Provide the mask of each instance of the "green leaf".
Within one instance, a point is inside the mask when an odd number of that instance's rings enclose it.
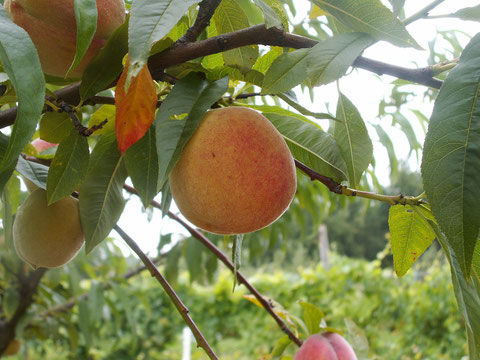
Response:
[[[384,40],[401,47],[413,47],[417,49],[422,50],[420,46],[410,35],[403,24],[396,18],[388,8],[384,6],[380,0],[364,0],[360,1],[344,0],[313,0],[313,3],[329,13],[342,23],[358,32],[368,33],[378,40]]]
[[[369,35],[362,33],[348,33],[346,34],[341,34],[320,42],[309,49],[302,49],[282,54],[275,59],[266,73],[262,87],[262,93],[278,93],[287,91],[309,78],[313,86],[316,86],[328,83],[338,79],[343,76],[354,61],[361,53],[364,49],[373,43],[373,39]]]
[[[354,188],[359,184],[362,175],[369,165],[372,159],[373,153],[373,146],[363,119],[355,106],[345,95],[339,92],[339,98],[337,108],[336,118],[340,120],[335,122],[334,133],[334,137],[340,149],[342,156],[346,163],[348,171],[348,178],[350,186]]]
[[[73,193],[85,175],[88,167],[89,153],[89,148],[87,138],[79,133],[76,129],[73,129],[68,137],[65,138],[59,145],[54,158],[49,169],[47,181],[47,199],[49,205]]]
[[[478,277],[480,280],[480,241],[478,241],[475,247],[474,254],[473,253],[472,267],[476,277]]]
[[[204,246],[196,239],[192,237],[187,240],[185,246],[185,257],[190,278],[190,282],[198,281],[199,282],[203,282],[204,278],[203,255]]]
[[[116,107],[113,105],[105,104],[96,110],[91,116],[89,122],[88,127],[96,126],[107,120],[106,124],[102,126],[102,128],[95,131],[94,135],[100,135],[109,133],[115,131],[115,125]]]
[[[157,151],[159,163],[159,176],[158,185],[163,186],[170,172],[178,160],[185,145],[196,130],[205,113],[215,101],[216,101],[227,91],[228,83],[228,79],[224,78],[211,83],[201,79],[196,74],[192,74],[178,81],[163,103],[158,112],[155,120],[156,132]],[[182,120],[177,118],[183,116]]]
[[[74,0],[74,8],[76,23],[76,51],[74,59],[66,75],[67,77],[71,71],[75,69],[85,55],[96,32],[97,26],[97,7],[96,0]]]
[[[398,174],[398,161],[396,156],[394,147],[389,135],[381,126],[377,125],[373,125],[376,131],[379,138],[380,143],[386,148],[388,154],[390,165],[391,171],[390,175],[393,181],[397,178]]]
[[[89,308],[89,314],[93,320],[93,322],[99,323],[101,321],[103,314],[103,307],[105,302],[104,293],[104,284],[96,280],[92,280],[91,286],[89,292],[88,302]]]
[[[465,279],[464,272],[457,258],[453,249],[435,221],[429,219],[428,221],[434,231],[436,236],[444,251],[450,264],[451,269],[452,281],[457,302],[461,313],[464,318],[467,336],[470,360],[480,360],[480,280],[474,272],[468,281]]]
[[[222,67],[224,63],[222,54],[220,53],[217,53],[209,55],[203,57],[201,63],[204,68],[209,69],[214,69],[220,67]],[[215,22],[211,21],[209,25],[206,29],[206,34],[207,38],[214,37],[218,35],[218,33],[215,26]]]
[[[20,156],[17,163],[16,167],[16,171],[39,187],[46,190],[47,186],[47,180],[49,168],[44,165],[29,161]]]
[[[286,141],[294,157],[298,160],[321,174],[332,178],[336,181],[347,180],[347,167],[341,155],[340,150],[333,137],[319,128],[318,126],[310,122],[304,122],[296,118],[275,114],[264,114],[273,124],[282,135]]]
[[[237,103],[234,105],[238,106],[242,106],[247,107],[266,113],[271,113],[293,117],[297,118],[302,121],[308,122],[312,121],[302,115],[279,106],[271,105],[257,105],[251,104]]]
[[[222,0],[214,13],[213,20],[218,34],[222,34],[231,32],[245,28],[249,26],[248,18],[242,8],[233,0]],[[245,46],[226,51],[222,53],[223,58],[226,65],[239,69],[245,75],[253,66],[258,56],[258,45],[248,45]]]
[[[392,5],[393,10],[393,14],[396,18],[402,12],[406,0],[389,0],[389,1]]]
[[[165,271],[165,277],[170,284],[174,286],[176,284],[180,268],[179,263],[182,253],[182,248],[181,243],[177,243],[168,253],[166,260]]]
[[[87,67],[83,74],[79,90],[82,100],[86,100],[109,86],[119,75],[123,69],[123,59],[128,50],[128,20],[118,27],[110,37],[105,45]]]
[[[55,144],[60,143],[63,139],[69,135],[74,127],[73,123],[68,113],[62,112],[47,112],[41,117],[40,122],[40,138],[48,142],[55,143]]]
[[[301,49],[282,54],[275,59],[266,73],[262,85],[262,94],[272,94],[281,93],[289,90],[304,81],[307,77],[307,57],[311,49]]]
[[[451,71],[443,84],[435,103],[425,141],[422,165],[422,172],[424,187],[434,215],[454,252],[462,270],[467,277],[470,273],[473,253],[478,238],[480,225],[480,188],[477,183],[480,176],[480,104],[479,100],[480,78],[480,35],[476,35],[466,47],[457,66]]]
[[[125,154],[125,163],[130,177],[131,177],[133,184],[139,195],[145,208],[147,208],[158,192],[158,188],[157,184],[158,180],[158,160],[155,136],[155,129],[150,127],[145,135],[136,143],[129,148]]]
[[[281,9],[281,7],[278,2],[279,1],[273,0],[253,0],[256,5],[261,9],[265,20],[265,24],[267,29],[275,26],[282,26],[282,19],[279,13],[279,9]]]
[[[5,316],[7,321],[10,320],[15,313],[19,304],[20,300],[20,294],[16,287],[10,286],[3,291],[2,308],[2,312]]]
[[[259,58],[257,60],[252,69],[256,70],[262,73],[265,73],[271,66],[274,60],[283,53],[283,52],[282,48],[278,47],[272,46],[269,51],[265,53]]]
[[[362,52],[366,48],[371,45],[374,41],[372,37],[364,33],[352,32],[353,33],[340,34],[320,42],[312,48],[311,48],[307,58],[307,74],[313,86],[317,86],[329,83],[342,77],[355,60]]]
[[[242,250],[243,239],[244,235],[242,234],[241,234],[234,235],[232,250],[232,262],[234,266],[234,279],[233,290],[235,289],[237,282],[237,273],[241,266]]]
[[[91,347],[92,341],[91,320],[88,307],[88,300],[84,299],[80,299],[78,302],[79,320],[79,327],[82,335],[83,335],[86,345],[87,349]]]
[[[9,144],[0,164],[0,193],[12,173],[22,150],[29,141],[34,133],[42,112],[45,93],[45,82],[39,59],[35,48],[26,31],[12,22],[4,8],[0,5],[0,60],[16,91],[18,102],[17,116],[12,130]]]
[[[421,144],[418,142],[415,131],[410,122],[403,114],[399,113],[395,113],[391,115],[395,121],[396,122],[400,125],[401,129],[407,138],[408,141],[410,146],[410,153],[415,150],[420,149],[422,148]]]
[[[328,113],[321,113],[313,112],[300,105],[294,97],[290,96],[285,93],[281,93],[283,94],[278,94],[278,97],[284,101],[293,108],[302,114],[307,116],[311,116],[317,119],[322,120],[328,119],[338,121],[338,119],[337,119]],[[295,116],[293,117],[299,117],[297,116],[299,115]]]
[[[285,335],[277,341],[270,355],[274,358],[282,356],[282,355],[286,349],[292,342],[288,336],[289,335]]]
[[[394,266],[397,276],[401,277],[410,269],[413,264],[423,253],[430,245],[434,239],[435,235],[427,221],[427,219],[432,217],[428,212],[421,208],[408,205],[395,205],[390,207],[389,216],[390,240],[393,254]]]
[[[480,21],[480,5],[476,5],[478,6],[464,8],[459,10],[456,12],[452,14],[446,15],[449,17],[454,17],[463,20]]]
[[[300,301],[298,302],[304,310],[303,315],[304,322],[307,328],[310,335],[314,334],[319,333],[321,329],[320,327],[323,320],[325,316],[323,312],[319,308],[312,304],[304,301]]]
[[[20,185],[20,181],[17,176],[12,176],[8,181],[1,196],[3,205],[2,210],[2,221],[3,233],[8,250],[13,250],[13,232],[12,234],[13,226],[13,217],[19,205],[21,196]]]
[[[92,152],[87,175],[79,190],[79,207],[81,220],[86,240],[86,252],[88,253],[97,245],[106,238],[118,220],[123,210],[125,203],[122,193],[123,184],[127,176],[127,172],[123,160],[118,151],[114,132],[103,136],[97,144]]]
[[[166,216],[169,211],[173,198],[170,187],[169,181],[167,180],[164,184],[161,190],[161,201],[162,217]]]
[[[212,283],[214,282],[215,274],[217,273],[218,265],[218,258],[213,253],[209,252],[205,252],[205,256],[206,258],[205,263],[206,275],[209,282]]]
[[[145,64],[148,58],[151,49],[154,43],[160,40],[169,33],[175,25],[186,12],[190,6],[199,2],[201,0],[137,0],[132,3],[130,15],[130,23],[128,32],[129,38],[129,50],[130,62],[129,77],[137,74]]]
[[[355,352],[359,359],[368,359],[370,351],[369,350],[369,344],[368,339],[364,331],[351,319],[345,318],[344,320],[347,330],[347,338],[352,346]]]
[[[19,206],[21,201],[22,195],[20,184],[20,179],[15,175],[11,177],[7,183],[6,188],[7,188],[9,193],[7,197],[11,207],[12,214],[15,214]]]

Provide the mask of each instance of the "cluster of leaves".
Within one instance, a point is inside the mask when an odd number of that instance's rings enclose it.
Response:
[[[312,14],[325,16],[311,25],[318,35],[315,39],[286,34],[292,24],[279,0],[220,1],[196,44],[214,44],[214,49],[201,51],[180,60],[171,60],[172,54],[189,48],[193,41],[185,38],[188,29],[195,27],[198,0],[136,0],[131,3],[129,20],[116,31],[82,77],[74,109],[66,114],[64,104],[53,91],[74,81],[43,76],[36,51],[27,34],[11,22],[4,9],[0,6],[0,79],[6,90],[0,100],[4,116],[18,104],[16,119],[9,135],[0,137],[0,187],[3,203],[2,215],[6,241],[11,250],[11,224],[21,196],[18,173],[47,191],[48,201],[52,203],[78,190],[81,218],[86,236],[87,254],[106,238],[118,220],[125,205],[122,189],[127,177],[131,179],[146,208],[157,194],[161,192],[163,212],[167,211],[171,201],[167,176],[207,110],[214,105],[248,106],[263,112],[284,137],[294,157],[318,173],[352,188],[368,189],[376,179],[372,172],[364,176],[373,161],[373,145],[364,120],[355,105],[339,90],[336,113],[315,113],[301,106],[291,89],[298,85],[311,89],[341,79],[368,46],[382,40],[400,47],[421,48],[405,26],[429,13],[429,9],[400,21],[403,1],[392,1],[392,11],[379,0],[312,0]],[[435,107],[428,126],[422,160],[422,175],[426,195],[403,201],[403,196],[395,200],[379,195],[363,195],[391,203],[389,218],[394,264],[397,274],[402,276],[437,237],[451,264],[455,293],[466,322],[471,360],[480,358],[480,320],[478,316],[480,285],[480,252],[478,244],[480,221],[479,189],[477,183],[479,169],[480,113],[477,96],[480,79],[480,38],[477,34],[466,46],[458,63],[430,67],[430,77],[455,66],[446,78],[435,100]],[[76,11],[85,20],[77,25],[77,52],[74,64],[80,60],[95,30],[96,12],[75,0]],[[311,192],[300,192],[284,224],[301,217],[294,214],[304,207],[313,212],[322,202],[315,202],[325,190],[304,186]],[[121,74],[115,93],[115,105],[85,106],[94,95],[113,95],[107,88]],[[87,139],[71,121],[72,116],[80,119],[91,128],[107,120],[107,126]],[[257,88],[261,89],[260,95],[275,99],[276,104],[237,101],[244,94]],[[60,145],[47,153],[39,154],[28,145],[37,136]],[[411,150],[420,149],[406,119],[398,112],[391,114],[410,140]],[[260,22],[266,22],[237,45],[227,34],[242,34],[242,30]],[[477,7],[447,16],[476,21]],[[273,227],[259,234],[274,246],[280,232]],[[382,126],[376,126],[377,135],[386,148],[393,149],[391,142]],[[50,162],[50,167],[25,159],[21,152]],[[333,125],[326,131],[317,124],[316,119],[331,119]],[[294,27],[294,32],[305,35],[305,28]],[[45,113],[45,93],[48,97],[49,112]],[[292,14],[295,7],[292,1],[286,1]],[[258,44],[271,45],[268,49],[261,49]],[[282,236],[286,238],[290,235],[284,229]],[[318,217],[310,223],[318,225]],[[389,150],[392,167],[394,158]],[[433,50],[431,59],[437,60]]]

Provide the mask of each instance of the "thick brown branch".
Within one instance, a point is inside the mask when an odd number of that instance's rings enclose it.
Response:
[[[24,315],[29,307],[33,302],[33,298],[42,277],[45,273],[47,269],[43,268],[36,269],[38,270],[32,271],[27,277],[19,276],[20,282],[18,291],[19,293],[19,302],[13,316],[9,320],[1,321],[0,324],[0,355],[5,351],[9,344],[15,337],[16,326]],[[20,266],[24,266],[22,263]]]
[[[201,41],[184,43],[166,50],[153,56],[149,60],[149,67],[152,74],[163,74],[162,69],[201,57],[248,45],[258,44],[274,46],[288,47],[297,49],[311,47],[318,43],[317,41],[303,36],[287,33],[282,29],[277,27],[267,28],[263,24],[210,38]],[[352,65],[372,72],[395,76],[400,78],[436,88],[441,87],[441,81],[432,78],[434,74],[429,67],[418,69],[410,69],[368,59],[360,56]],[[74,106],[80,102],[79,83],[75,83],[56,91],[55,96]],[[0,129],[13,124],[16,114],[16,108],[0,112]]]
[[[191,330],[197,342],[197,346],[202,347],[208,355],[211,360],[218,360],[218,358],[189,314],[189,310],[183,303],[174,290],[150,259],[140,248],[134,240],[130,237],[117,225],[115,225],[114,229],[137,255],[145,265],[150,272],[152,276],[156,278],[172,301],[182,317]]]

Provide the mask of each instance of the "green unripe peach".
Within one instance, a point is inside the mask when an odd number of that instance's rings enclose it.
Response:
[[[69,262],[77,254],[84,242],[84,235],[79,216],[78,200],[72,197],[64,198],[48,206],[47,203],[46,190],[39,188],[33,191],[18,209],[13,226],[13,238],[15,249],[20,257],[34,268],[41,267],[52,268],[59,267]]]
[[[239,107],[231,107],[212,110],[206,113],[198,129],[186,145],[178,162],[170,174],[170,187],[175,202],[184,216],[195,225],[209,232],[221,234],[236,234],[252,232],[267,226],[283,214],[293,199],[296,189],[296,172],[293,158],[282,136],[267,118],[252,109]]]
[[[33,42],[38,52],[43,71],[48,74],[60,77],[64,77],[73,61],[76,50],[76,23],[74,9],[74,0],[6,0],[4,6],[12,21],[26,30]],[[97,0],[97,30],[89,48],[82,61],[68,76],[73,77],[80,77],[88,64],[104,45],[110,36],[125,20],[125,6],[123,0]]]
[[[350,345],[342,336],[337,333],[331,332],[327,332],[322,334],[315,334],[310,336],[304,343],[295,355],[294,360],[357,360],[355,353]]]

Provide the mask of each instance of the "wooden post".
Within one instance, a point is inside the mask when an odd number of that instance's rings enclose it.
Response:
[[[318,234],[319,246],[319,250],[320,260],[323,267],[327,270],[329,270],[329,244],[327,227],[325,224],[321,224],[319,228]]]

